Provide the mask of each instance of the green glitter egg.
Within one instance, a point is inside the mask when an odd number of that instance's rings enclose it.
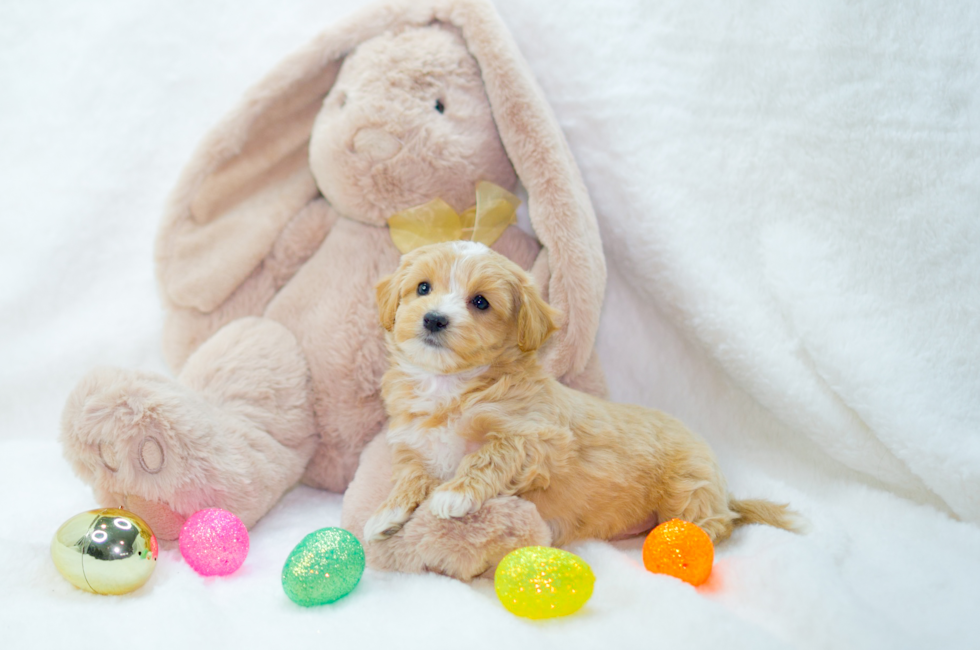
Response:
[[[499,563],[494,576],[495,590],[500,601],[512,614],[533,619],[553,618],[575,613],[588,601],[593,592],[595,577],[589,565],[581,558],[573,554],[559,549],[535,546],[518,549],[510,553]]]
[[[365,569],[365,554],[361,544],[353,534],[341,528],[327,527],[316,531],[308,535],[295,547],[286,560],[282,574],[282,583],[284,591],[291,600],[300,605],[310,607],[334,602],[350,593],[357,585]]]

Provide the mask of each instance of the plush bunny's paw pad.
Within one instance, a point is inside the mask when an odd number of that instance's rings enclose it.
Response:
[[[97,448],[98,457],[104,468],[110,472],[117,473],[123,463],[132,462],[131,471],[144,473],[152,475],[157,474],[164,468],[167,458],[167,454],[165,445],[161,438],[150,433],[129,441],[111,440],[104,440],[98,443]]]
[[[387,539],[397,533],[408,520],[410,515],[404,508],[388,508],[381,510],[374,515],[365,523],[364,530],[364,536],[367,541],[379,541]]]
[[[442,519],[457,518],[462,517],[477,510],[480,505],[473,497],[453,490],[437,490],[433,495],[429,502],[429,508],[433,515]]]
[[[92,373],[82,381],[70,397],[62,419],[62,439],[67,456],[84,474],[103,475],[104,480],[127,483],[142,475],[154,475],[160,473],[168,464],[168,447],[167,434],[172,428],[168,422],[161,421],[160,400],[155,399],[153,383],[134,373],[104,369]]]

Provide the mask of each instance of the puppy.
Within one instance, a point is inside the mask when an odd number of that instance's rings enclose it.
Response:
[[[485,501],[499,495],[517,495],[534,503],[552,531],[557,547],[584,538],[609,539],[647,531],[660,521],[678,518],[700,525],[715,542],[729,536],[736,524],[763,523],[794,530],[793,515],[784,505],[732,499],[711,450],[702,439],[662,412],[636,406],[615,404],[569,388],[544,373],[535,353],[555,329],[556,313],[543,299],[527,274],[511,261],[478,243],[453,242],[422,247],[404,256],[397,272],[378,283],[377,298],[392,365],[383,378],[382,395],[390,419],[387,437],[392,453],[394,486],[388,498],[365,525],[365,538],[379,541],[396,533],[424,500],[438,518],[458,518],[477,510]]]

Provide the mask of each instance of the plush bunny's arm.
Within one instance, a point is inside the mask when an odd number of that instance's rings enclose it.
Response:
[[[316,198],[289,220],[275,241],[270,252],[233,292],[219,305],[210,312],[202,312],[192,307],[171,306],[167,314],[163,334],[163,352],[168,365],[176,372],[180,371],[189,355],[221,328],[236,319],[248,316],[262,316],[277,293],[298,271],[305,262],[314,254],[337,221],[338,215],[323,198]]]

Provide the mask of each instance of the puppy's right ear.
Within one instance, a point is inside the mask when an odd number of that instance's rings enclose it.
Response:
[[[396,280],[396,274],[392,274],[382,279],[378,284],[376,288],[376,296],[379,309],[380,321],[385,330],[391,332],[394,326],[396,313],[400,300],[400,293],[399,284]]]

